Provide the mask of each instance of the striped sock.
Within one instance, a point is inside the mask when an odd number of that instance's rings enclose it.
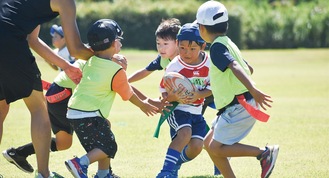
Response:
[[[185,146],[181,153],[179,158],[177,162],[177,165],[187,162],[193,160],[187,157],[189,156],[187,156],[186,153],[187,146]]]
[[[163,168],[161,171],[162,172],[171,172],[174,168],[180,156],[180,152],[179,152],[173,149],[169,148],[168,149],[164,163]]]

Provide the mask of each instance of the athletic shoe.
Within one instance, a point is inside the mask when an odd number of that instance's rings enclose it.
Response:
[[[47,178],[64,178],[64,177],[55,172],[51,172],[50,176]],[[36,171],[35,178],[44,178],[41,174]]]
[[[275,164],[278,154],[279,150],[279,146],[277,145],[273,145],[275,146],[266,146],[266,150],[261,154],[259,159],[260,163],[262,169],[261,178],[268,178],[272,172],[273,168],[274,168]]]
[[[111,178],[119,178],[121,177],[117,175],[112,172],[111,176],[113,177]]]
[[[76,157],[76,158],[66,161],[65,160],[65,164],[67,168],[75,178],[88,178],[87,173],[88,166],[84,165],[81,165],[80,163],[80,159]]]
[[[53,178],[65,178],[59,174],[55,172],[51,172],[51,173],[50,177]]]
[[[108,175],[105,177],[103,178],[121,178],[113,173],[112,174],[108,173],[110,174],[106,174]],[[99,178],[99,176],[97,175],[95,175],[94,178]]]
[[[173,176],[177,178],[178,176],[178,172],[181,167],[182,164],[176,164],[173,171],[172,172],[172,176]]]
[[[33,173],[34,171],[33,167],[30,165],[26,159],[26,157],[18,155],[16,152],[17,151],[13,148],[9,148],[11,149],[4,150],[2,153],[6,160],[11,163],[15,165],[20,169],[25,172],[29,173]]]
[[[158,178],[176,178],[178,177],[174,175],[173,176],[171,172],[166,172],[168,171],[164,172],[162,171],[155,177]]]

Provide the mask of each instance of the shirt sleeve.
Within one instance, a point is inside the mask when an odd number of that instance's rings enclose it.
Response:
[[[217,68],[223,72],[227,69],[229,64],[235,60],[233,56],[230,53],[226,46],[220,43],[216,43],[212,45],[210,49],[210,55],[212,62]]]
[[[129,83],[128,84],[127,76],[125,70],[121,69],[115,74],[114,78],[113,76],[112,86],[112,90],[119,94],[124,101],[129,100],[130,98],[133,94],[133,90]]]
[[[157,58],[152,61],[145,69],[148,71],[163,70],[163,68],[162,68],[160,63],[161,61],[161,57],[162,56],[158,55]]]

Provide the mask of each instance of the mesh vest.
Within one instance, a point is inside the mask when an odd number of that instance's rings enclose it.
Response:
[[[60,72],[54,80],[54,82],[58,85],[62,87],[69,88],[71,88],[73,90],[75,89],[76,85],[65,73],[65,72],[61,71],[63,72]],[[80,68],[82,71],[83,66],[85,65],[86,61],[84,60],[79,59],[79,60],[75,61],[73,65]]]
[[[234,74],[231,69],[228,68],[223,72],[214,65],[212,61],[215,60],[222,60],[220,59],[211,59],[210,74],[210,80],[211,84],[212,92],[214,96],[215,100],[216,109],[220,109],[226,106],[231,103],[235,96],[243,93],[249,90],[239,81],[239,80]],[[247,65],[243,59],[240,51],[236,45],[226,36],[218,36],[212,44],[216,43],[220,43],[226,46],[230,53],[234,58],[242,67],[249,76],[251,74]]]
[[[170,62],[171,62],[169,58],[161,58],[160,63],[160,65],[164,70]]]
[[[78,110],[83,111],[99,111],[105,119],[107,118],[111,109],[113,102],[115,98],[116,92],[113,91],[111,87],[113,78],[115,75],[122,67],[114,62],[109,60],[103,59],[94,56],[90,59],[89,59],[83,69],[83,76],[79,84],[76,88],[68,104],[69,108]]]

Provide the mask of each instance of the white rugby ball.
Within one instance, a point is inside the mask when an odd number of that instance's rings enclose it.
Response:
[[[181,98],[183,98],[192,94],[190,93],[195,91],[195,88],[189,79],[177,72],[166,72],[163,78],[163,83],[165,88],[167,92],[171,90],[172,88],[175,92],[176,91],[181,88],[183,88],[184,89],[182,93],[181,94]]]

